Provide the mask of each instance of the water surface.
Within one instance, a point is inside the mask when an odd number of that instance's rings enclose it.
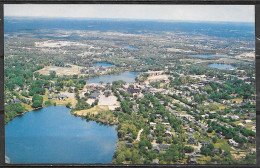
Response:
[[[115,81],[122,80],[128,83],[133,83],[135,82],[135,78],[140,74],[137,72],[125,72],[123,73],[114,75],[110,75],[102,76],[94,78],[87,80],[87,83],[98,83],[102,81],[104,83],[111,83]]]
[[[190,57],[203,58],[217,58],[215,57],[220,58],[229,58],[232,56],[224,55],[190,55]]]
[[[31,111],[20,117],[16,117],[5,126],[5,142],[6,154],[10,159],[10,163],[111,163],[116,146],[117,139],[117,133],[114,126],[107,126],[99,124],[93,121],[88,122],[84,119],[71,115],[70,110],[64,106],[51,106],[35,111]]]
[[[227,70],[232,70],[237,68],[231,65],[225,64],[219,64],[213,63],[215,64],[209,64],[208,67],[216,69]]]
[[[126,46],[123,48],[131,50],[137,50],[139,49],[133,46]]]
[[[106,62],[96,62],[98,63],[93,63],[93,66],[99,66],[106,67],[110,67],[114,65]]]

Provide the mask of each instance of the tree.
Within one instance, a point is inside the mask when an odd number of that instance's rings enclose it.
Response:
[[[194,148],[190,146],[185,146],[184,149],[185,153],[192,153],[194,150]]]
[[[170,161],[176,162],[179,158],[179,152],[178,145],[171,145],[169,149],[168,149],[164,155],[164,157],[167,162],[172,162]]]
[[[207,145],[208,148],[212,151],[214,149],[214,145],[210,143],[210,144]]]
[[[225,137],[227,139],[231,139],[233,136],[231,132],[228,132]]]
[[[162,143],[163,141],[163,137],[161,136],[159,136],[156,141],[158,143]]]
[[[47,102],[46,100],[44,104],[47,106],[53,105],[52,104],[50,100],[47,100]]]
[[[210,127],[207,131],[208,133],[212,133],[213,131],[214,130]]]
[[[163,136],[165,132],[165,128],[162,124],[158,124],[156,125],[155,134],[158,136]]]
[[[56,77],[56,72],[55,71],[51,71],[50,74],[50,76],[52,79]]]
[[[220,146],[219,149],[218,149],[220,154],[222,154],[222,150]]]
[[[125,156],[125,160],[130,161],[132,153],[131,153],[129,149],[127,149],[124,154]]]
[[[37,94],[35,94],[32,99],[33,104],[32,105],[33,108],[37,108],[42,107],[43,99],[43,97]]]
[[[212,138],[213,143],[216,143],[217,142],[217,138],[215,137]]]
[[[67,108],[71,108],[72,105],[69,101],[66,105]]]
[[[201,147],[200,151],[201,149],[201,154],[205,155],[206,156],[213,156],[214,155],[210,148],[206,147]]]
[[[117,164],[121,164],[125,159],[125,157],[123,153],[121,153],[117,156],[116,160]]]

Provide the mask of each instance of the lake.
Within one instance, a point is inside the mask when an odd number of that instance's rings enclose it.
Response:
[[[117,137],[117,133],[114,126],[107,126],[99,124],[93,121],[88,122],[84,119],[71,115],[70,110],[64,106],[49,106],[36,111],[31,111],[26,113],[20,117],[16,117],[5,126],[5,140],[6,156],[10,158],[10,163],[110,163],[112,160],[118,138]]]
[[[237,68],[231,65],[225,64],[219,64],[213,63],[215,64],[209,64],[208,67],[216,69],[227,70],[232,70]]]
[[[133,83],[135,82],[135,78],[140,74],[137,72],[126,72],[122,73],[114,75],[110,75],[102,76],[94,78],[87,80],[87,83],[99,83],[101,81],[105,83],[111,83],[115,81],[122,80],[128,83]]]
[[[110,67],[114,65],[106,62],[96,62],[98,63],[93,63],[93,66],[99,66],[106,67]]]
[[[131,50],[137,50],[139,49],[133,46],[126,46],[123,48]]]
[[[189,57],[203,58],[216,58],[214,57],[223,58],[233,58],[231,56],[225,55],[190,55]]]

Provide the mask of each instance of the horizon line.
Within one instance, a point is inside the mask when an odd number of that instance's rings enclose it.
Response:
[[[11,15],[7,15],[3,17],[5,18],[6,17],[23,18],[28,18],[34,19],[38,18],[47,19],[68,19],[85,20],[116,20],[121,21],[128,20],[145,21],[150,21],[173,22],[202,22],[219,23],[248,23],[255,24],[255,21],[251,22],[253,21],[219,21],[201,20],[179,20],[161,19],[151,19],[133,18],[102,18],[84,17],[69,17],[63,16],[65,17],[59,16],[19,16]]]

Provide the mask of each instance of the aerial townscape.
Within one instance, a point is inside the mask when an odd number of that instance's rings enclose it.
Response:
[[[84,119],[84,124],[89,124],[91,120],[104,126],[113,126],[116,132],[116,138],[109,163],[116,164],[256,164],[256,105],[254,24],[219,23],[168,22],[150,21],[78,20],[74,25],[70,19],[37,20],[33,22],[29,19],[21,18],[5,17],[5,58],[4,62],[5,100],[5,122],[7,126],[21,119],[25,120],[27,114],[39,115],[44,108],[64,106],[70,109],[69,115],[75,119]],[[11,162],[15,160],[10,151],[6,154]],[[49,22],[48,28],[43,26],[39,22]],[[61,26],[57,28],[54,22],[59,22]],[[76,26],[88,25],[86,29]],[[22,25],[20,29],[16,28],[15,24]],[[60,28],[65,25],[70,25],[70,28]],[[13,129],[22,129],[18,127]]]

